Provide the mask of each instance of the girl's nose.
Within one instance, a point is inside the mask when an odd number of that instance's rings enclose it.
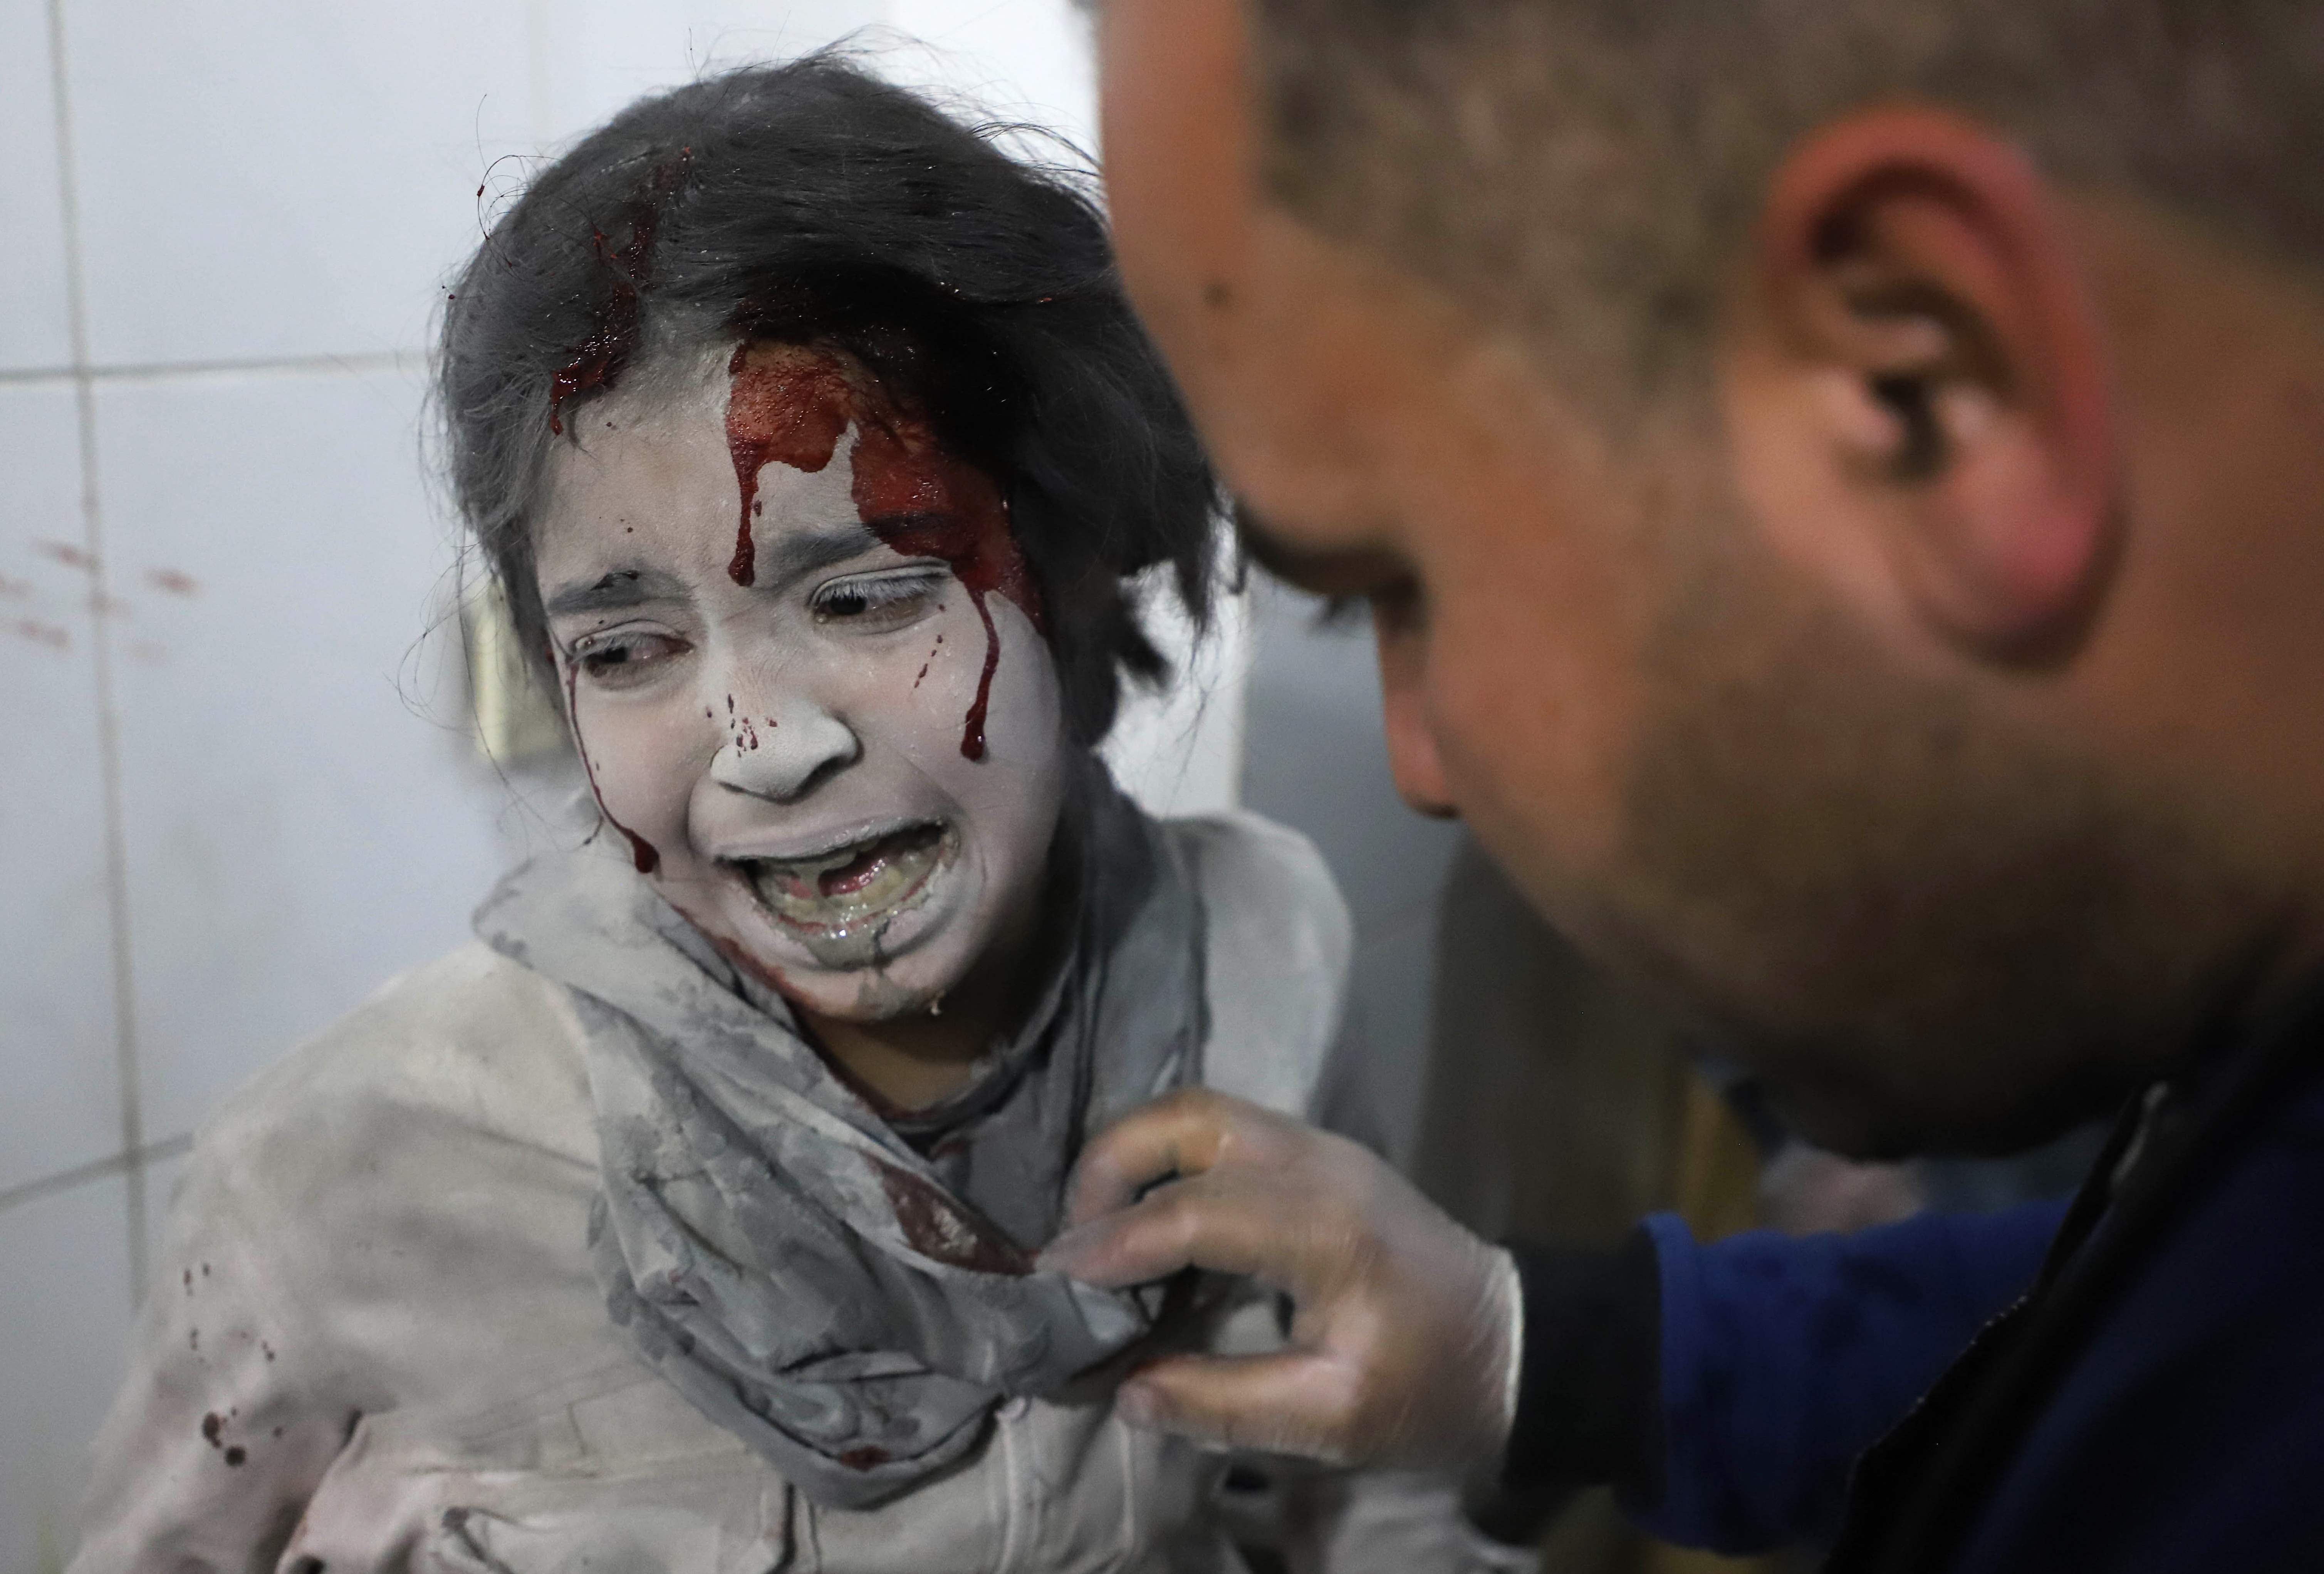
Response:
[[[802,797],[861,757],[861,741],[846,722],[817,702],[792,694],[779,703],[762,701],[752,707],[736,706],[725,716],[728,738],[713,762],[712,778],[722,786],[776,802],[791,802]]]

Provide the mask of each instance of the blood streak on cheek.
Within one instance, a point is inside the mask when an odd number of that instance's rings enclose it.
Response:
[[[861,518],[886,545],[901,555],[940,558],[966,590],[985,630],[987,646],[974,698],[964,720],[961,752],[971,760],[981,760],[986,753],[985,725],[1001,645],[987,598],[996,592],[1018,605],[1038,631],[1045,626],[1040,594],[1010,527],[1006,502],[991,478],[976,467],[945,456],[915,422],[860,428],[853,456],[853,496]]]
[[[657,870],[660,861],[658,850],[646,839],[624,826],[610,814],[595,777],[594,764],[579,725],[576,699],[579,669],[577,662],[570,662],[567,668],[567,713],[576,744],[595,800],[606,824],[625,839],[632,851],[634,868],[641,874],[650,875]]]

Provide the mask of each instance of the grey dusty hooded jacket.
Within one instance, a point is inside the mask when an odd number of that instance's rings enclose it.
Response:
[[[475,943],[402,978],[238,1096],[202,1133],[180,1192],[126,1385],[100,1437],[74,1574],[365,1573],[409,1569],[449,1574],[768,1574],[771,1571],[1184,1570],[1233,1567],[1206,1505],[1219,1462],[1115,1421],[1102,1384],[1002,1404],[972,1454],[903,1496],[863,1511],[818,1505],[654,1372],[611,1321],[587,1242],[601,1169],[584,1034],[568,990],[503,954]],[[1204,1082],[1294,1114],[1309,1109],[1335,1032],[1351,946],[1348,916],[1325,868],[1304,839],[1246,815],[1167,824],[1205,907]]]

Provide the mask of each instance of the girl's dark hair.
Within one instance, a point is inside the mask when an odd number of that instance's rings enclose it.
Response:
[[[917,97],[827,51],[785,64],[740,69],[636,103],[543,170],[493,228],[452,289],[443,314],[437,390],[456,500],[509,603],[521,644],[545,677],[552,674],[532,551],[549,455],[588,400],[613,388],[646,356],[756,337],[833,348],[856,356],[900,405],[925,414],[945,446],[996,477],[1010,498],[1014,531],[1042,590],[1070,730],[1092,744],[1111,726],[1123,675],[1157,682],[1167,666],[1138,621],[1124,579],[1164,563],[1197,628],[1206,626],[1212,593],[1216,485],[1176,392],[1122,296],[1102,217],[1072,173],[1022,163]]]

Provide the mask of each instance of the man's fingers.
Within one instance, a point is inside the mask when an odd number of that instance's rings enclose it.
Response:
[[[1060,1235],[1039,1256],[1038,1266],[1099,1286],[1117,1288],[1159,1280],[1189,1266],[1248,1277],[1305,1302],[1327,1266],[1331,1212],[1323,1199],[1296,1199],[1263,1176],[1214,1172],[1161,1186],[1130,1206],[1081,1225]]]
[[[1201,1088],[1181,1090],[1131,1112],[1097,1137],[1083,1152],[1069,1186],[1065,1222],[1069,1228],[1129,1205],[1144,1188],[1172,1176],[1198,1174],[1216,1163],[1235,1124],[1264,1115],[1255,1108]]]
[[[1159,1360],[1138,1371],[1118,1392],[1117,1408],[1133,1424],[1191,1438],[1213,1446],[1262,1450],[1340,1462],[1348,1458],[1357,1411],[1357,1373],[1326,1355],[1289,1351],[1238,1358],[1180,1356]]]

